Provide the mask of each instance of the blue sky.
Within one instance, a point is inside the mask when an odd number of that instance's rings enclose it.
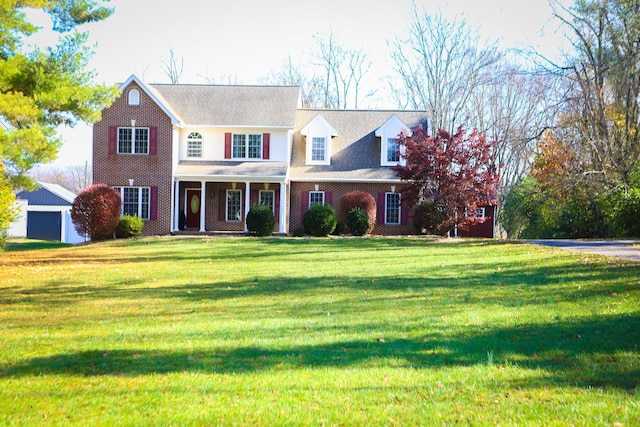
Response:
[[[110,0],[116,12],[105,21],[85,26],[95,53],[90,66],[97,71],[97,81],[111,84],[124,81],[133,73],[149,83],[169,82],[160,65],[171,49],[184,61],[185,68],[180,83],[205,83],[205,77],[212,77],[218,80],[225,75],[234,77],[240,83],[252,84],[272,70],[279,69],[287,55],[304,62],[315,47],[314,35],[332,33],[337,41],[355,48],[362,48],[373,62],[371,73],[375,76],[385,76],[391,66],[387,41],[405,37],[412,7],[410,0],[325,0],[321,2],[305,0],[237,0],[233,1],[189,0]],[[547,55],[554,55],[561,38],[556,32],[557,25],[550,21],[551,13],[547,0],[414,0],[419,8],[435,13],[439,11],[451,18],[462,15],[469,25],[477,27],[486,38],[499,40],[503,48],[516,47],[532,44]],[[79,165],[91,160],[91,126],[80,124],[76,128],[60,130],[65,142],[55,166]],[[32,42],[37,44],[52,43],[56,38],[44,29]],[[43,19],[43,28],[50,25]]]

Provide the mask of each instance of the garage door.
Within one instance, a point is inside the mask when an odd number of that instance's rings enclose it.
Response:
[[[29,211],[27,214],[27,236],[29,239],[52,240],[61,241],[61,212],[41,212]]]

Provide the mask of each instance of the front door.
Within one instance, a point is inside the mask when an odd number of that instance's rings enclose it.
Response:
[[[199,189],[186,189],[186,227],[200,229],[200,193],[201,193]]]

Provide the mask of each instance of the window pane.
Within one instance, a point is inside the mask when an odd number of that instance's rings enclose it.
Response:
[[[232,158],[246,158],[246,135],[242,134],[234,134],[233,137]]]
[[[187,143],[187,157],[202,157],[202,140],[188,140]]]
[[[135,154],[148,154],[148,148],[149,130],[146,128],[135,128]]]
[[[273,211],[274,207],[274,191],[272,190],[261,190],[259,193],[259,204],[269,206]]]
[[[241,221],[241,190],[227,190],[227,221],[237,222]]]
[[[325,137],[312,137],[312,144],[311,161],[325,161]]]
[[[400,224],[400,193],[386,193],[386,202],[385,219],[385,223],[390,224]]]
[[[141,205],[139,215],[142,219],[148,220],[149,218],[150,196],[150,189],[145,187],[146,188],[141,188],[141,195],[140,193],[141,201]]]
[[[118,128],[118,153],[132,153],[132,128]]]
[[[324,204],[324,192],[318,191],[311,191],[313,192],[309,192],[309,207],[310,207],[316,204],[320,204],[320,205]]]
[[[123,214],[132,215],[130,216],[138,215],[138,206],[139,188],[125,187],[123,190],[123,210],[122,208]]]
[[[258,134],[248,134],[249,140],[249,149],[248,147],[249,156],[247,157],[255,159],[258,158],[262,158],[262,135]]]
[[[400,148],[398,143],[396,139],[390,137],[387,141],[387,161],[390,162],[399,162],[400,158],[399,151]]]

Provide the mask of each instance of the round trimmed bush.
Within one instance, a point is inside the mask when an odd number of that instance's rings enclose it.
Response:
[[[370,226],[369,221],[369,217],[368,213],[364,210],[358,207],[357,207],[350,210],[347,216],[348,226],[354,236],[362,236],[368,233]]]
[[[305,233],[305,231],[303,227],[299,227],[294,230],[293,235],[295,237],[304,237]]]
[[[144,222],[141,218],[136,215],[132,216],[125,213],[120,219],[115,231],[117,238],[128,238],[136,236],[140,234],[144,226]]]
[[[317,237],[324,237],[332,233],[336,226],[337,222],[337,218],[335,212],[331,206],[327,204],[322,205],[316,204],[309,208],[304,215],[303,222],[305,233]]]
[[[246,223],[250,235],[263,237],[271,235],[274,229],[275,223],[275,218],[272,210],[269,206],[257,204],[251,207],[246,217]]]
[[[80,192],[74,200],[71,209],[71,218],[76,230],[81,234],[88,233],[92,241],[98,240],[112,238],[115,230],[118,225],[121,214],[121,200],[120,193],[109,186],[105,184],[94,184]]]

